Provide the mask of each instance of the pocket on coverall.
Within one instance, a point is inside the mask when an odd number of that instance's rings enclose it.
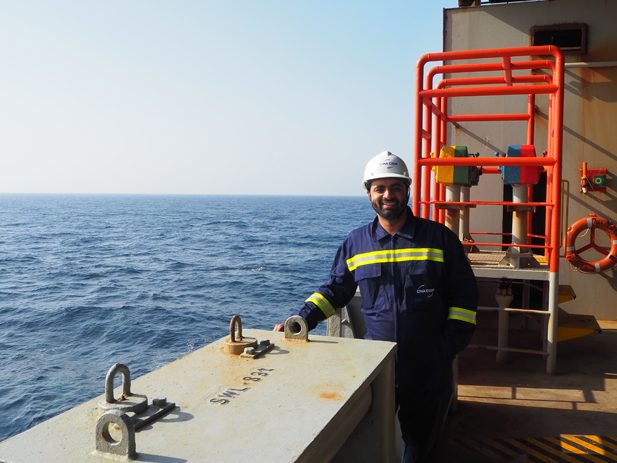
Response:
[[[372,264],[359,267],[354,271],[354,278],[360,289],[362,300],[362,308],[364,312],[368,314],[377,312],[376,305],[379,289],[381,274],[381,264]]]

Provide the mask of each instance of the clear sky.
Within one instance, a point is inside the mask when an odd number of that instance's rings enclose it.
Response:
[[[422,54],[442,49],[442,8],[457,6],[456,0],[371,0],[165,0],[29,0],[2,2],[0,21],[0,55],[3,63],[0,84],[0,192],[75,193],[361,195],[360,182],[365,161],[382,150],[389,150],[409,159],[412,145],[412,113],[415,63]]]

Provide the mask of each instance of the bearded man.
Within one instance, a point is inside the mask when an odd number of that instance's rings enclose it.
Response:
[[[442,224],[414,216],[408,205],[411,180],[407,167],[401,158],[387,151],[377,155],[367,163],[364,174],[364,183],[370,203],[378,216],[370,223],[352,231],[338,249],[328,281],[309,297],[296,313],[305,319],[310,329],[349,303],[359,286],[362,300],[361,308],[366,322],[366,339],[393,341],[397,343],[395,394],[404,446],[402,463],[435,461],[434,448],[452,396],[452,363],[455,357],[469,342],[475,328],[478,292],[475,278],[458,237]],[[283,324],[277,324],[275,330],[283,330]]]

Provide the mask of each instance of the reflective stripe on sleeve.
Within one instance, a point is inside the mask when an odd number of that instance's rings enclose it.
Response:
[[[312,294],[309,298],[307,298],[305,302],[310,302],[316,305],[323,313],[327,318],[335,314],[335,310],[331,303],[321,294],[316,292]]]
[[[443,250],[434,248],[403,248],[405,249],[381,250],[358,254],[346,260],[349,271],[353,271],[359,267],[365,265],[380,263],[393,262],[418,261],[427,261],[444,262]]]
[[[448,319],[452,319],[461,321],[469,323],[476,325],[476,312],[472,310],[466,309],[459,307],[450,307],[449,312]]]

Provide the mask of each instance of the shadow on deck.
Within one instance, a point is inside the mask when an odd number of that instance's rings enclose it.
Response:
[[[617,350],[617,322],[600,322],[602,333],[559,343],[557,357],[557,374],[548,376],[545,372],[545,363],[540,356],[510,353],[507,364],[496,364],[494,350],[468,349],[459,357],[459,373],[458,402],[447,423],[446,442],[442,446],[442,461],[456,463],[537,462],[617,462]],[[495,334],[489,325],[485,332],[479,330],[475,337],[483,342]],[[527,333],[520,333],[518,342],[532,345],[535,341]]]

